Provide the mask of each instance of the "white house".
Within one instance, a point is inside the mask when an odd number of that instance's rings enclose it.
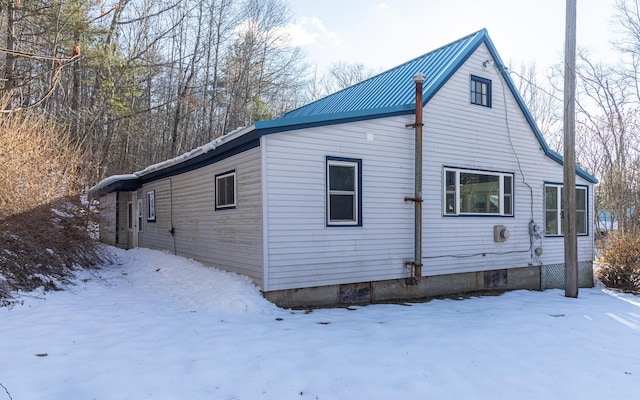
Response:
[[[513,83],[486,31],[481,30],[355,85],[269,121],[261,121],[227,134],[182,156],[132,174],[107,178],[90,190],[99,199],[102,216],[100,235],[102,241],[125,248],[140,246],[167,250],[224,269],[249,276],[269,299],[283,306],[316,305],[425,297],[480,290],[561,287],[564,281],[564,242],[561,229],[562,159],[547,144]],[[577,195],[579,286],[592,286],[593,234],[593,185],[598,181],[586,171],[576,169]],[[422,130],[422,167],[416,171],[416,135]],[[419,72],[426,76],[421,88],[411,79]],[[421,202],[415,184],[421,171]],[[422,217],[415,218],[419,204]],[[421,107],[414,106],[421,96]]]

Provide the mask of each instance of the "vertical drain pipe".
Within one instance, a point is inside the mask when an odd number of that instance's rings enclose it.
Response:
[[[423,83],[426,79],[425,75],[419,72],[413,78],[415,85],[415,123],[407,126],[413,126],[415,130],[415,168],[414,177],[415,191],[414,198],[405,198],[405,201],[414,201],[414,230],[414,261],[412,262],[413,268],[413,283],[417,283],[421,280],[422,272],[422,174],[422,154],[423,107],[422,101]]]

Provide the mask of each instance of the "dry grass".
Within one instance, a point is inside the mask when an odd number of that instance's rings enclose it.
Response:
[[[26,112],[2,116],[0,120],[0,183],[0,218],[25,211],[53,201],[58,198],[78,193],[84,182],[83,169],[83,154],[79,146],[74,145],[69,134],[62,128],[53,123],[45,114],[27,110]]]
[[[0,116],[0,305],[9,303],[12,293],[18,290],[31,290],[37,287],[48,289],[58,289],[72,277],[74,269],[80,266],[89,267],[102,260],[100,245],[90,238],[88,228],[91,224],[92,213],[80,201],[81,190],[86,180],[84,175],[86,159],[78,146],[74,146],[70,136],[65,130],[55,124],[42,112],[28,111]]]

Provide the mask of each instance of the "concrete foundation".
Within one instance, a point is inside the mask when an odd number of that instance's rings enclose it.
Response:
[[[264,297],[281,307],[287,308],[302,307],[315,307],[395,301],[430,298],[441,296],[479,292],[516,290],[520,289],[541,290],[541,270],[539,266],[528,267],[423,277],[416,284],[407,279],[401,279],[327,286],[264,292]]]

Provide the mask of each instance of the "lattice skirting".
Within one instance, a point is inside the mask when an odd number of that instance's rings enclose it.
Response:
[[[556,264],[543,265],[541,268],[541,290],[552,289],[564,289],[565,274],[564,269],[564,263]],[[589,288],[594,286],[593,267],[593,263],[589,261],[578,262],[578,286],[582,288]]]

